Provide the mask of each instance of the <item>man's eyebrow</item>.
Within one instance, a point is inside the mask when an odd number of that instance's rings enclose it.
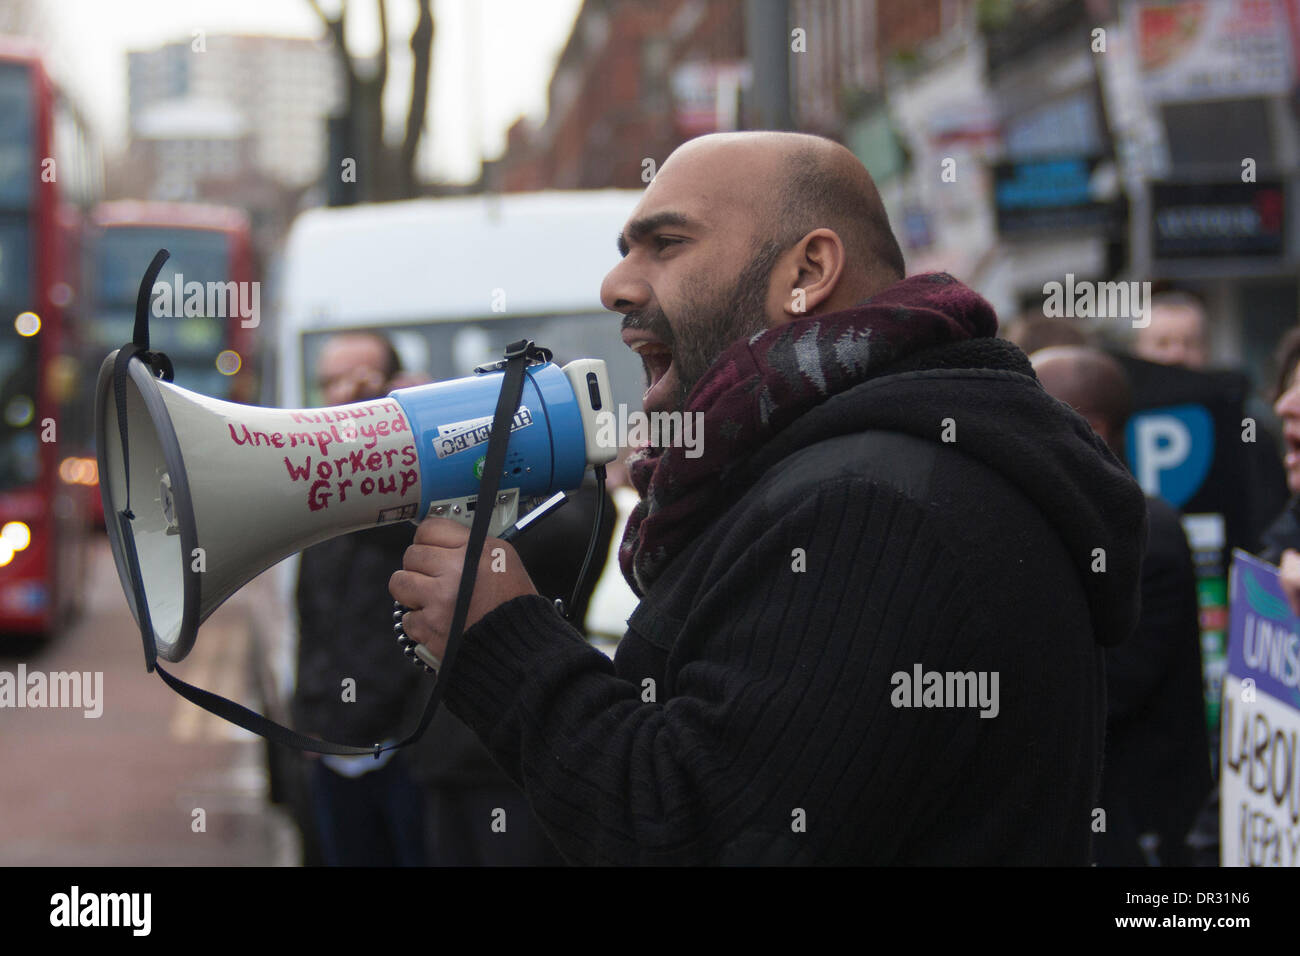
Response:
[[[674,226],[684,228],[698,228],[699,224],[684,214],[671,211],[665,211],[629,222],[624,232],[620,233],[617,238],[617,246],[621,255],[626,257],[632,244],[639,242],[644,236],[664,226]]]

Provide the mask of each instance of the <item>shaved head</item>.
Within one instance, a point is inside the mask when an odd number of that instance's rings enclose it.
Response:
[[[1126,373],[1116,360],[1100,350],[1085,346],[1058,346],[1040,350],[1031,355],[1031,363],[1040,382],[1051,395],[1075,409],[1118,456],[1122,457],[1123,429],[1132,410],[1131,390]]]
[[[796,133],[762,131],[705,135],[683,144],[664,161],[619,234],[618,247],[623,259],[602,282],[601,298],[607,309],[623,314],[623,341],[642,357],[648,386],[642,401],[647,411],[684,409],[692,390],[726,348],[761,331],[804,318],[848,309],[903,279],[903,259],[875,185],[862,163],[846,148],[825,138]]]
[[[787,247],[818,227],[832,228],[844,241],[855,279],[860,275],[872,292],[904,278],[904,258],[875,185],[862,163],[846,147],[810,136],[813,142],[795,145],[785,163],[779,195],[779,208],[771,225],[778,244]]]
[[[879,193],[867,169],[849,149],[824,137],[794,132],[751,131],[711,134],[686,142],[664,164],[665,173],[674,162],[704,163],[715,168],[727,199],[752,213],[750,240],[755,252],[774,246],[783,252],[816,228],[832,229],[844,243],[847,259],[846,281],[861,292],[857,301],[904,278],[904,259]]]

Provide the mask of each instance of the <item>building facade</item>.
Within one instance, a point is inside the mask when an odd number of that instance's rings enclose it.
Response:
[[[157,114],[201,113],[205,106],[218,115],[228,110],[238,117],[251,144],[250,160],[256,170],[286,187],[302,187],[317,181],[326,158],[326,117],[342,106],[343,88],[335,57],[328,43],[296,38],[236,35],[200,35],[150,50],[128,53],[129,115],[133,139],[143,134],[140,123],[158,133]]]

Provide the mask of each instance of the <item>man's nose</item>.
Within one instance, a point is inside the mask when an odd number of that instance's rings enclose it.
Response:
[[[628,260],[623,259],[609,271],[602,282],[600,293],[602,305],[610,311],[624,313],[642,308],[648,303],[649,291],[647,284],[636,275]]]

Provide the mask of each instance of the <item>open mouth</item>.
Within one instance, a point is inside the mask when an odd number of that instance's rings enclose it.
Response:
[[[674,400],[677,381],[672,349],[660,340],[645,334],[628,331],[624,336],[625,344],[641,357],[646,381],[646,389],[643,395],[643,407],[647,412],[670,408]]]
[[[1296,469],[1300,464],[1300,433],[1288,431],[1284,433],[1284,439],[1286,448],[1285,463],[1285,467],[1289,470]]]
[[[651,340],[641,341],[631,346],[642,360],[646,378],[647,392],[651,391],[667,374],[672,364],[672,351],[662,344]]]

